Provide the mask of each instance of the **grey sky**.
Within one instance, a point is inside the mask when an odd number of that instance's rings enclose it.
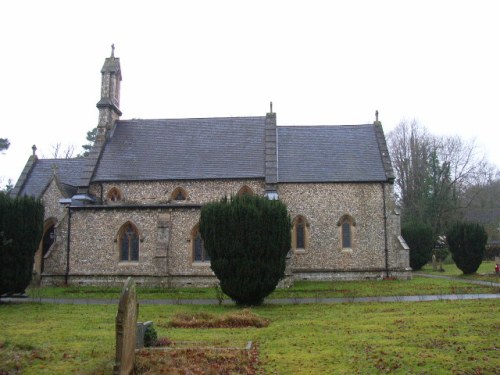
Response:
[[[466,139],[474,138],[487,153],[490,161],[500,167],[499,129],[500,51],[498,45],[500,4],[494,1],[194,1],[77,1],[5,1],[0,4],[0,33],[2,52],[0,63],[0,137],[9,138],[12,147],[1,157],[0,178],[17,180],[34,144],[39,148],[38,156],[50,154],[50,145],[60,142],[79,146],[85,142],[86,132],[97,125],[97,103],[100,93],[100,69],[114,42],[116,56],[120,57],[123,75],[121,106],[124,119],[264,115],[273,101],[279,125],[353,124],[373,122],[376,108],[387,134],[402,119],[416,119],[435,134],[457,134]]]

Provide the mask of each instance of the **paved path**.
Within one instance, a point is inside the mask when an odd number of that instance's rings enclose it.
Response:
[[[322,303],[326,304],[345,303],[382,302],[419,302],[449,300],[465,300],[488,299],[500,299],[500,294],[448,294],[444,295],[388,296],[362,297],[312,298],[294,298],[272,299],[266,299],[264,304],[274,305],[289,304],[305,304]],[[37,299],[26,297],[24,298],[6,298],[1,300],[2,302],[19,303],[28,303],[32,302],[62,304],[89,305],[94,305],[117,304],[119,299],[75,299],[45,298]],[[217,299],[167,299],[163,300],[159,299],[149,300],[139,300],[140,305],[218,305]],[[230,305],[234,303],[230,300],[224,300],[223,304]]]
[[[473,284],[491,286],[496,287],[500,287],[500,283],[496,282],[486,281],[482,280],[478,280],[461,278],[442,275],[428,274],[419,272],[415,272],[413,276],[419,276],[431,278],[442,279],[446,279],[456,281],[464,282]]]
[[[294,298],[272,299],[266,299],[264,304],[274,305],[289,304],[301,304],[326,303],[330,304],[339,303],[393,302],[417,302],[451,300],[500,299],[500,293],[493,293],[491,294],[458,294],[436,295],[396,296],[354,297],[320,298],[322,297],[308,298]],[[85,299],[42,298],[41,298],[22,297],[20,298],[4,298],[0,300],[1,302],[24,303],[34,302],[64,304],[87,305],[117,304],[119,299],[95,299],[91,298]],[[166,300],[155,299],[151,300],[145,299],[138,302],[143,305],[217,305],[219,300],[213,299],[164,299]],[[495,283],[486,281],[466,279],[459,278],[441,275],[436,275],[421,273],[415,273],[415,276],[446,279],[453,280],[475,284],[500,287],[500,283]],[[223,305],[230,305],[234,303],[230,300],[224,300]]]

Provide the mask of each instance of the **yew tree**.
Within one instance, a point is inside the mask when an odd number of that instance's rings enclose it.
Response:
[[[245,195],[229,198],[224,198],[218,202],[210,203],[202,208],[200,222],[200,232],[204,242],[205,250],[209,253],[212,269],[219,280],[222,291],[238,304],[243,305],[259,305],[276,287],[278,283],[284,276],[286,257],[291,245],[291,222],[285,205],[277,200],[269,200],[262,197]]]

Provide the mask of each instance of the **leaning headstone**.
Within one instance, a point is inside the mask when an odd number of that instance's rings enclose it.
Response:
[[[136,341],[136,328],[138,311],[138,307],[136,293],[135,283],[130,276],[125,283],[121,295],[118,307],[118,311],[116,317],[116,352],[115,365],[113,370],[113,374],[118,375],[129,375],[134,373]]]

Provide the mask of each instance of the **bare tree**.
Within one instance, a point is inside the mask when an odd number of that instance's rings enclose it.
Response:
[[[457,136],[449,136],[439,137],[429,134],[426,129],[415,121],[410,122],[402,121],[393,131],[388,134],[388,144],[396,176],[396,191],[403,210],[403,220],[409,221],[416,220],[429,223],[433,228],[436,235],[442,233],[450,222],[461,215],[461,209],[470,203],[470,196],[464,195],[470,186],[485,184],[492,179],[495,169],[487,162],[486,158],[474,141],[465,141]]]
[[[73,157],[75,149],[75,145],[71,145],[63,146],[62,143],[58,142],[58,143],[51,145],[51,149],[50,151],[49,158],[60,159],[69,159]],[[45,158],[45,154],[43,157]]]

